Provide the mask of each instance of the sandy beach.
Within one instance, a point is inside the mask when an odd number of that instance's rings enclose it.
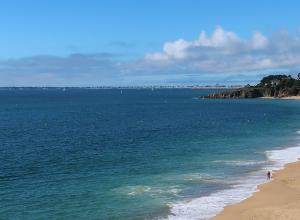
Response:
[[[276,97],[259,97],[262,99],[277,99],[292,100],[300,100],[300,96],[289,96],[285,97],[280,97],[282,98]]]
[[[287,97],[283,97],[280,99],[287,99],[296,100],[300,100],[300,96],[289,96]]]
[[[245,200],[238,204],[228,206],[219,214],[210,220],[300,220],[300,162],[286,164],[285,168],[273,174],[273,180],[258,187],[259,191],[255,192],[252,197]]]

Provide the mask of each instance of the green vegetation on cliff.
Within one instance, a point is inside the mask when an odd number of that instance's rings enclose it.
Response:
[[[292,96],[300,96],[300,80],[296,79],[289,75],[270,75],[263,78],[260,83],[254,86],[249,85],[237,90],[232,90],[221,93],[215,94],[209,94],[206,98],[248,98],[271,97],[279,97],[277,98]]]

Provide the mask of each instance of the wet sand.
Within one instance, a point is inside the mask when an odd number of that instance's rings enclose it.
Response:
[[[274,173],[271,181],[267,183],[263,184],[258,187],[259,191],[254,193],[251,197],[235,205],[226,206],[223,211],[211,220],[300,220],[300,162],[294,162],[286,165],[284,169]]]

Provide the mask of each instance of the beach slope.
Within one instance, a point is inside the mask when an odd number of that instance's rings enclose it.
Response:
[[[252,197],[245,200],[238,204],[227,206],[220,214],[210,220],[300,220],[300,162],[294,162],[286,165],[284,169],[276,172],[273,176],[273,180],[258,187],[259,191],[255,192]]]

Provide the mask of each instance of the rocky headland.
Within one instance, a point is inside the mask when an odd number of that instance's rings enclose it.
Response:
[[[247,98],[281,98],[296,97],[300,97],[300,80],[294,78],[290,75],[270,75],[265,77],[261,80],[259,84],[252,86],[248,85],[240,89],[228,90],[218,93],[213,93],[201,98],[220,99],[224,99]]]

